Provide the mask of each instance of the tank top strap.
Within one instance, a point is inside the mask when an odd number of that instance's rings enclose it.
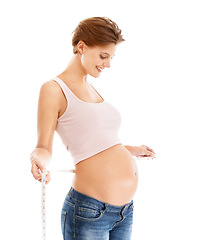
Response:
[[[68,102],[69,102],[69,100],[73,101],[71,100],[75,101],[73,94],[66,84],[60,79],[57,77],[56,77],[51,80],[55,80],[60,86]]]

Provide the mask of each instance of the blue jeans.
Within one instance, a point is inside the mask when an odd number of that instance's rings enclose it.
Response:
[[[116,206],[105,203],[91,197],[83,194],[77,191],[76,191],[72,186],[65,199],[62,210],[61,217],[61,225],[63,237],[64,240],[118,240],[130,240],[131,238],[133,219],[133,208],[134,210],[133,200],[129,203],[122,206]]]

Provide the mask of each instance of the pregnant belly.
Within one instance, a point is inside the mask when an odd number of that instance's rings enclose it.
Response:
[[[118,144],[93,156],[77,164],[75,169],[76,171],[72,186],[78,191],[91,197],[95,198],[99,200],[113,205],[120,206],[130,202],[132,200],[137,188],[138,182],[138,172],[135,160],[128,150],[121,144]]]

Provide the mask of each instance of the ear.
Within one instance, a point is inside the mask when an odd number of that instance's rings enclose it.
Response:
[[[81,55],[84,54],[84,53],[86,49],[86,45],[87,46],[84,42],[85,41],[80,40],[77,45],[77,50]]]

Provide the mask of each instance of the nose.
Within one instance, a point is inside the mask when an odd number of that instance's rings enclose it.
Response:
[[[104,63],[104,65],[106,68],[110,68],[110,59],[106,59],[108,60]]]

